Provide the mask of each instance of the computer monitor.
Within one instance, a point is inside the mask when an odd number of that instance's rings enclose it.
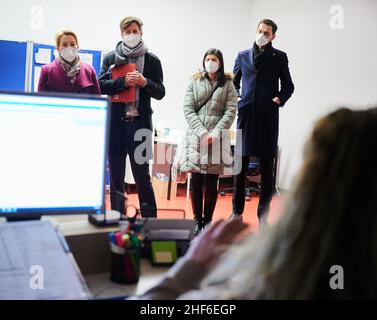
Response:
[[[0,92],[0,215],[11,219],[20,217],[31,218],[47,214],[92,214],[104,212],[104,202],[105,172],[107,148],[107,137],[109,122],[109,104],[108,99],[95,96]]]

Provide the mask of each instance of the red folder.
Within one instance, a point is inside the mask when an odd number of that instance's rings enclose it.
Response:
[[[123,102],[121,103],[130,102],[134,102],[135,100],[136,91],[135,87],[130,87],[119,93],[112,96],[111,97],[111,102]],[[111,71],[111,76],[112,80],[114,80],[121,77],[125,78],[127,73],[131,72],[136,71],[136,64],[125,64],[123,65],[114,67]]]

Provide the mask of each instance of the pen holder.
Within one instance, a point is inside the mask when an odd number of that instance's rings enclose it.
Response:
[[[126,248],[120,247],[110,242],[111,248],[111,281],[116,283],[127,284],[134,284],[139,281],[140,273],[140,261],[141,255],[140,248]]]

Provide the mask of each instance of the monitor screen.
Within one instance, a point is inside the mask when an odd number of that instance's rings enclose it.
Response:
[[[0,215],[11,216],[15,215],[89,213],[99,213],[103,210],[104,202],[105,167],[106,161],[108,114],[108,100],[100,97],[64,95],[52,95],[17,93],[0,93]]]

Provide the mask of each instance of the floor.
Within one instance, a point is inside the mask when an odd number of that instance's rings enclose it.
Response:
[[[186,185],[178,185],[177,194],[177,198],[169,200],[156,198],[159,218],[183,218],[182,212],[164,211],[164,209],[183,209],[186,213],[186,218],[192,219],[193,215],[190,202],[186,202]],[[257,212],[258,196],[253,194],[250,200],[245,202],[244,218],[244,222],[248,223],[250,230],[258,230],[258,219],[256,213]],[[232,195],[227,193],[224,197],[219,195],[213,219],[215,220],[227,218],[232,212]],[[271,209],[269,217],[269,222],[270,224],[274,223],[283,211],[286,199],[286,196],[280,195],[275,195],[271,204]],[[128,199],[128,204],[131,204],[139,208],[138,195],[134,192],[127,195]],[[110,209],[109,194],[106,194],[106,205],[108,210]]]

